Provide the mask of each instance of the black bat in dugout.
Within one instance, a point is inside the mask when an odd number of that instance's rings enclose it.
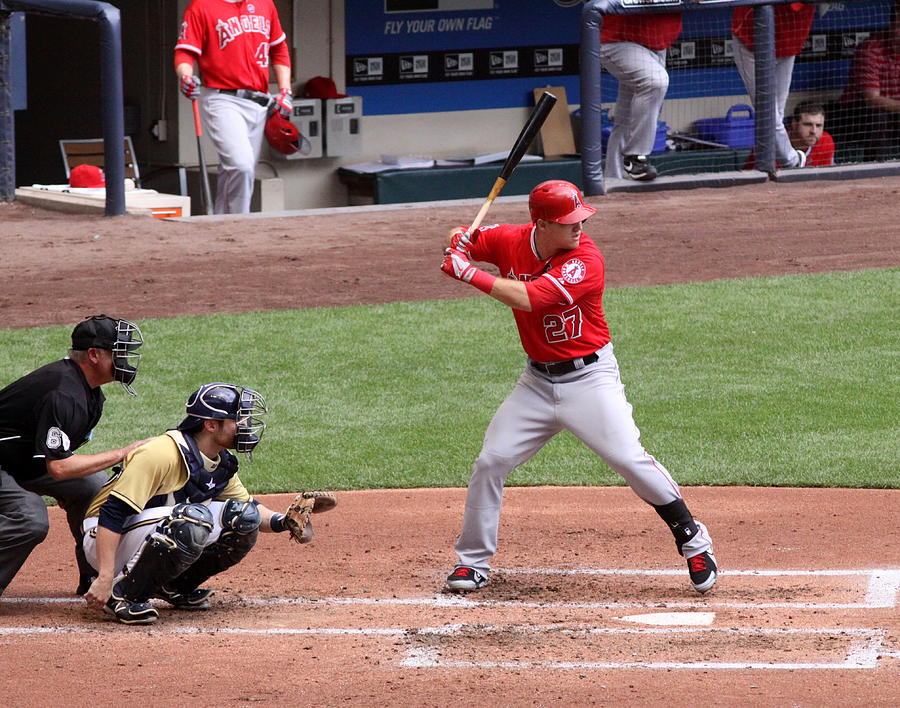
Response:
[[[213,212],[213,206],[209,181],[209,177],[207,172],[201,144],[202,131],[198,103],[195,98],[192,102],[193,107],[197,145],[198,159],[205,213],[210,216]]]

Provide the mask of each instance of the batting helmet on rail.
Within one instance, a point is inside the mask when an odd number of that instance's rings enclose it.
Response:
[[[542,220],[564,224],[574,224],[585,220],[592,215],[596,213],[596,209],[584,203],[580,190],[572,183],[562,180],[549,180],[538,185],[530,192],[529,205],[532,221]]]

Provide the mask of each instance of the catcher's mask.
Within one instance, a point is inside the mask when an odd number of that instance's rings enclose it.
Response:
[[[572,183],[562,180],[549,180],[538,185],[530,192],[529,207],[532,221],[542,220],[563,224],[574,224],[585,220],[596,212],[595,208],[585,204],[580,190]]]
[[[131,386],[136,376],[139,363],[142,355],[136,351],[143,343],[142,333],[137,325],[127,320],[113,318],[103,314],[89,317],[75,327],[72,333],[72,349],[85,350],[92,348],[103,349],[111,351],[113,359],[114,380],[120,382],[125,390],[131,395],[137,395]]]
[[[267,120],[264,131],[267,141],[272,148],[286,155],[291,155],[298,152],[302,155],[308,155],[311,151],[311,144],[307,138],[302,135],[294,124],[285,118],[278,111],[273,111]]]
[[[182,431],[192,430],[201,424],[203,420],[235,420],[237,424],[235,447],[237,452],[250,453],[260,441],[267,424],[260,418],[268,412],[266,404],[261,394],[251,389],[227,383],[210,383],[202,386],[190,396],[186,404],[187,417],[176,427]]]

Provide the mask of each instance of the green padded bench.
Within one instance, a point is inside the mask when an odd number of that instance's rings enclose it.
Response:
[[[387,170],[374,173],[362,173],[342,168],[338,169],[339,180],[347,187],[351,199],[371,199],[373,203],[380,204],[476,198],[485,198],[492,188],[502,166],[501,161],[488,164]],[[654,164],[664,176],[742,170],[750,149],[716,149],[704,150],[670,151],[651,156]],[[520,163],[504,187],[502,192],[504,196],[528,194],[537,183],[550,179],[568,180],[583,189],[580,159],[570,158]]]

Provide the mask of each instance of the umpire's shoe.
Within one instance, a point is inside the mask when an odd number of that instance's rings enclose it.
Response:
[[[446,589],[452,592],[468,592],[480,589],[488,584],[488,578],[472,568],[463,566],[459,566],[448,577],[446,583]]]
[[[118,587],[114,586],[112,594],[104,607],[104,611],[111,615],[120,623],[132,625],[147,625],[156,622],[159,616],[158,610],[146,602],[130,602],[116,592]]]
[[[209,598],[214,594],[214,590],[205,588],[197,588],[185,593],[180,593],[171,591],[164,587],[159,590],[156,596],[171,604],[174,608],[182,610],[206,610],[210,608]]]
[[[715,585],[717,578],[717,566],[715,557],[711,552],[707,551],[687,559],[690,578],[693,586],[696,591],[702,594],[707,592]]]

